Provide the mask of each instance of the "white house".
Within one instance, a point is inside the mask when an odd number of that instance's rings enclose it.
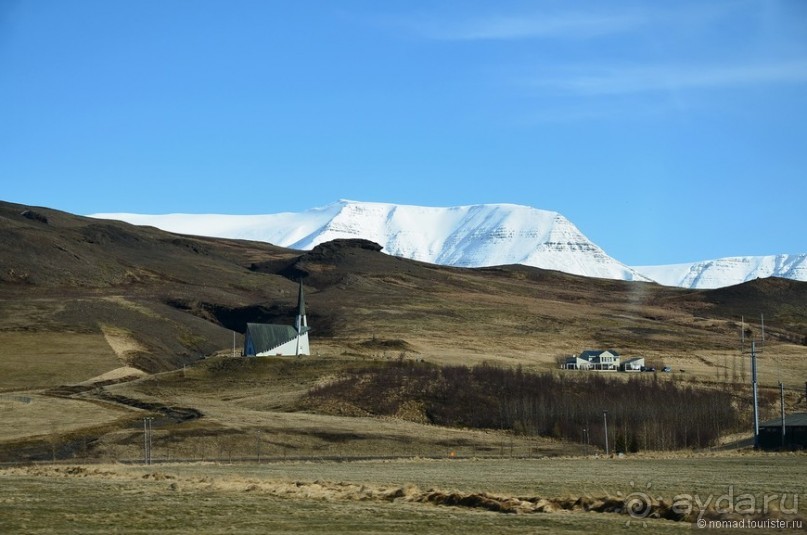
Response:
[[[298,311],[294,326],[273,324],[248,323],[245,335],[244,355],[250,357],[304,355],[310,355],[309,340],[309,329],[306,316],[302,281],[300,281],[298,296]]]
[[[563,368],[566,369],[588,370],[611,371],[619,370],[620,365],[620,357],[618,353],[612,350],[587,350],[578,355],[574,355],[566,359]]]
[[[633,357],[626,360],[621,364],[620,370],[628,372],[629,371],[642,371],[645,367],[645,361],[644,357]]]

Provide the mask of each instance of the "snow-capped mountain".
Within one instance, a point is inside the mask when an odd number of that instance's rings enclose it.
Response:
[[[509,264],[521,264],[597,278],[649,281],[647,277],[612,258],[587,238],[567,219],[558,213],[513,204],[487,204],[441,208],[341,200],[330,205],[301,212],[258,215],[175,214],[153,215],[118,213],[94,214],[90,217],[121,220],[138,225],[149,225],[168,231],[187,234],[265,241],[276,245],[305,250],[337,238],[363,238],[381,244],[387,254],[438,264],[465,267],[478,267]]]
[[[691,288],[708,289],[730,286],[758,278],[764,278],[773,276],[803,281],[807,281],[807,253],[796,255],[780,255],[749,257],[731,257],[684,264],[653,266],[633,266],[635,270],[663,285]]]
[[[486,204],[441,208],[341,200],[329,205],[300,212],[259,215],[185,214],[148,215],[124,213],[94,214],[90,217],[120,220],[139,225],[150,225],[164,230],[185,234],[256,240],[290,248],[308,250],[321,243],[339,238],[364,238],[380,244],[388,254],[438,264],[465,267],[478,267],[509,264],[521,264],[592,277],[624,280],[655,281],[663,285],[702,289],[724,287],[755,279],[773,276],[807,281],[807,254],[754,257],[735,257],[691,263],[655,266],[627,266],[609,256],[560,213],[511,204]]]

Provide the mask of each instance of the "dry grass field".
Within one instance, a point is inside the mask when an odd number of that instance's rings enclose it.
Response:
[[[625,459],[591,459],[603,446],[580,439],[562,440],[495,429],[471,429],[430,424],[417,404],[402,404],[398,413],[381,417],[341,403],[314,407],[304,402],[308,392],[356,367],[384,366],[399,360],[433,366],[486,364],[570,376],[581,372],[558,370],[557,358],[592,348],[607,348],[673,367],[671,373],[639,374],[635,378],[729,392],[750,429],[748,356],[739,359],[739,318],[765,317],[767,337],[759,361],[764,417],[774,415],[777,381],[785,381],[788,411],[807,408],[803,386],[807,376],[807,283],[769,279],[720,290],[691,291],[648,284],[592,279],[519,266],[472,269],[446,268],[390,257],[361,242],[332,243],[304,253],[255,242],[190,237],[36,208],[42,219],[21,217],[23,206],[0,203],[0,463],[58,462],[51,466],[17,466],[0,470],[0,533],[246,533],[289,532],[589,533],[621,530],[631,518],[624,514],[583,512],[583,508],[614,509],[613,500],[648,482],[662,497],[677,492],[720,492],[731,483],[750,493],[804,492],[805,456],[692,453],[638,454]],[[246,322],[291,323],[299,278],[304,280],[313,356],[303,358],[233,359],[233,332],[239,350]],[[122,464],[144,459],[143,417],[153,418],[152,459],[162,464],[149,467]],[[653,532],[689,530],[689,523],[646,518]],[[514,498],[522,498],[516,515],[493,511]],[[721,442],[742,442],[750,433],[733,433]],[[446,505],[447,501],[480,502],[487,507]],[[755,319],[748,338],[762,335]]]
[[[768,495],[768,517],[802,520],[805,506],[798,501],[807,495],[804,455],[746,455],[724,456],[659,456],[618,459],[604,458],[553,458],[530,460],[420,460],[345,462],[279,462],[259,464],[165,464],[146,466],[106,465],[48,465],[0,469],[2,515],[0,525],[5,533],[255,533],[600,533],[634,529],[663,534],[691,530],[701,505],[724,496],[723,510],[737,506],[740,494],[752,497],[760,508]],[[683,494],[693,495],[694,515],[678,521],[656,518],[659,504]],[[621,508],[626,500],[647,495],[650,508],[629,514]],[[704,507],[704,518],[716,515]]]
[[[40,389],[62,384],[69,384],[82,381],[121,366],[121,362],[103,336],[99,334],[79,333],[64,333],[43,337],[42,333],[14,332],[0,332],[0,346],[2,350],[0,361],[0,392],[6,391]]]
[[[0,394],[0,414],[3,426],[2,437],[6,440],[12,441],[34,436],[47,436],[112,423],[129,413],[127,409],[111,406],[104,406],[77,400],[57,398],[34,393],[16,393],[12,394]]]

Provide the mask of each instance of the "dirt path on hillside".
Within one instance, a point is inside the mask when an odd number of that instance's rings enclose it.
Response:
[[[137,353],[147,351],[147,349],[136,340],[128,331],[108,325],[100,324],[99,326],[108,344],[118,357],[122,363],[128,365],[131,357]]]

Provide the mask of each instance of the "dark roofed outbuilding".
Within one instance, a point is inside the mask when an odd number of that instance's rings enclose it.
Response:
[[[782,438],[782,425],[781,418],[772,419],[762,423],[759,426],[759,445],[761,449],[769,450],[782,449],[807,449],[807,413],[794,413],[785,416],[785,427],[784,444]]]

